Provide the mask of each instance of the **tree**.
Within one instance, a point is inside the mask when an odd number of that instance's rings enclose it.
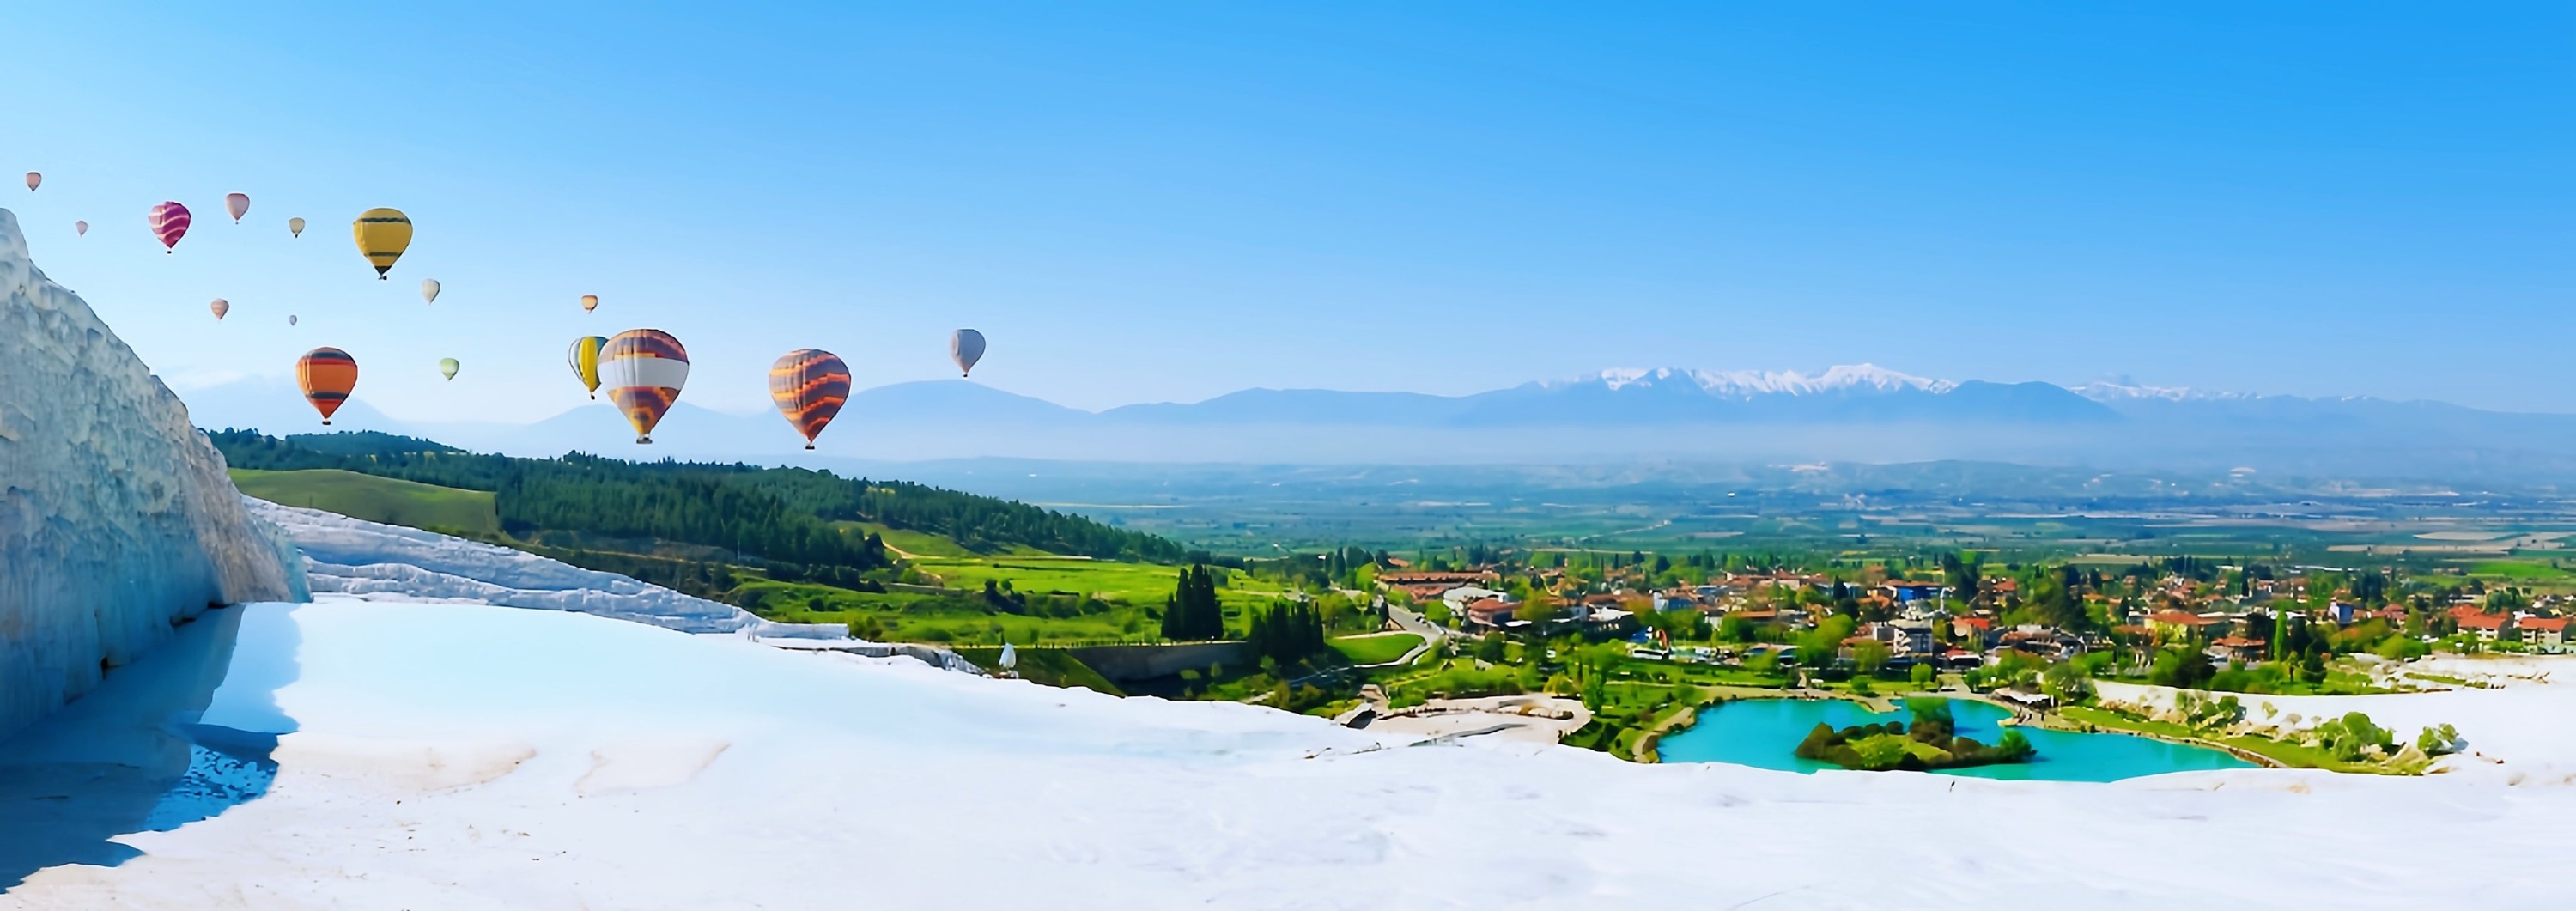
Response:
[[[1162,630],[1163,638],[1179,641],[1220,639],[1225,635],[1223,610],[1215,590],[1214,578],[1206,566],[1195,564],[1181,570],[1175,592],[1166,602]]]
[[[1909,675],[1911,682],[1918,687],[1928,687],[1936,683],[1938,675],[1936,669],[1929,663],[1918,662],[1912,666]]]
[[[1857,672],[1864,677],[1874,676],[1885,667],[1891,656],[1890,650],[1886,644],[1874,640],[1857,644],[1852,651]]]

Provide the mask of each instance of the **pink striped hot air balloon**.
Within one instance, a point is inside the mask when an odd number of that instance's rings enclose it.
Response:
[[[165,244],[165,253],[174,252],[175,246],[186,233],[191,223],[191,214],[183,204],[175,201],[166,201],[152,207],[148,217],[149,226],[157,238]]]
[[[227,194],[225,204],[228,212],[237,224],[248,211],[250,204],[250,198],[245,194],[236,192]]]

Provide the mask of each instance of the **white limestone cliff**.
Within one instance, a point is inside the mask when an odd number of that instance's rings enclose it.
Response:
[[[193,427],[185,407],[78,296],[49,280],[33,264],[13,213],[0,208],[0,738],[96,686],[104,673],[170,636],[171,628],[218,604],[302,599],[302,581],[295,563],[281,558],[282,539],[247,516],[219,453]]]

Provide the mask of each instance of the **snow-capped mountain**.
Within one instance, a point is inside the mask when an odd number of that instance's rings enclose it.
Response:
[[[1939,394],[1951,391],[1958,385],[1950,381],[1915,376],[1869,364],[1832,366],[1813,376],[1793,371],[1714,371],[1672,368],[1611,368],[1594,375],[1549,385],[1566,386],[1597,382],[1616,390],[1634,386],[1650,386],[1678,380],[1689,381],[1710,395],[1747,398],[1765,395],[1807,395],[1835,392],[1892,392],[1910,390]]]

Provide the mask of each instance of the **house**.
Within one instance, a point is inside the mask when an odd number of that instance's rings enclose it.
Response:
[[[2242,665],[2250,665],[2263,660],[2266,644],[2265,640],[2241,636],[2223,636],[2212,640],[2209,651],[2212,659]]]
[[[1463,615],[1470,626],[1491,629],[1499,629],[1512,620],[1519,605],[1494,598],[1485,598],[1470,603],[1465,606]]]
[[[1447,603],[1453,611],[1461,609],[1466,605],[1481,600],[1506,598],[1506,593],[1473,585],[1460,585],[1440,593],[1439,598]]]
[[[1933,626],[1929,622],[1910,620],[1901,620],[1878,624],[1880,628],[1888,630],[1890,634],[1885,637],[1897,653],[1912,655],[1928,655],[1936,650]]]
[[[1993,620],[1987,617],[1964,617],[1951,620],[1952,639],[1962,642],[1971,643],[1980,649],[1986,647],[1992,634]]]
[[[2523,642],[2537,649],[2554,652],[2562,650],[2566,643],[2566,630],[2570,620],[2566,617],[2524,617],[2516,622],[2522,633]]]
[[[2473,633],[2481,642],[2493,642],[2500,639],[2505,631],[2516,628],[2514,617],[2503,614],[2488,614],[2481,612],[2457,617],[2457,627],[2463,633]]]
[[[1946,587],[1938,583],[1909,581],[1892,581],[1877,586],[1878,591],[1891,601],[1897,603],[1936,599],[1946,591]]]
[[[2154,612],[2147,617],[2149,627],[2158,638],[2176,640],[2194,638],[2206,628],[2217,622],[2186,611],[2168,609]]]

